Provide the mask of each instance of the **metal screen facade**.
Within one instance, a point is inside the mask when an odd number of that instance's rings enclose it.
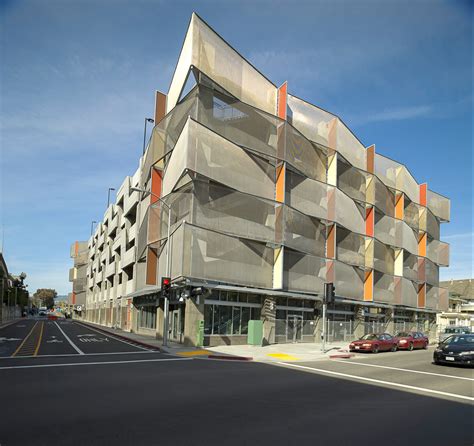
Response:
[[[187,292],[197,286],[231,290],[236,293],[252,293],[262,310],[254,313],[264,320],[267,342],[281,342],[317,340],[320,314],[319,306],[325,281],[335,283],[337,301],[334,314],[344,310],[344,321],[333,320],[330,331],[334,339],[352,339],[357,329],[394,327],[397,310],[412,311],[411,324],[445,308],[447,301],[439,286],[439,267],[449,266],[449,245],[440,240],[440,224],[449,221],[450,200],[418,183],[405,166],[376,152],[375,146],[365,147],[340,118],[287,92],[287,84],[278,88],[231,47],[197,15],[193,14],[166,99],[166,116],[155,116],[155,126],[135,175],[127,178],[89,242],[88,303],[92,320],[102,321],[101,308],[107,308],[110,300],[122,327],[131,322],[123,309],[125,299],[153,294],[157,311],[162,307],[158,286],[162,276],[171,275],[176,305],[186,305],[183,337],[192,344],[195,319],[204,319],[207,343],[221,342],[223,335],[242,343],[242,306],[226,307],[218,298],[209,309],[203,300],[190,298]],[[310,310],[275,314],[276,296],[312,302]],[[380,321],[363,309],[369,308],[378,308]],[[152,320],[160,333],[160,317]],[[144,192],[133,192],[131,187],[140,187]],[[184,91],[191,81],[194,87]]]

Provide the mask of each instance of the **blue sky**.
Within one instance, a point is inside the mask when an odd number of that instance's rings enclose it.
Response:
[[[55,287],[61,295],[70,291],[68,276],[70,243],[89,237],[91,220],[101,220],[106,206],[108,187],[118,188],[126,175],[134,173],[142,148],[144,116],[152,116],[155,90],[167,91],[192,10],[196,12],[277,85],[288,79],[289,91],[339,115],[366,146],[376,143],[377,151],[406,164],[419,183],[427,181],[430,189],[452,198],[451,223],[442,227],[442,238],[451,244],[451,268],[442,270],[441,279],[472,277],[472,209],[473,187],[472,136],[472,2],[459,0],[341,1],[139,1],[4,0],[0,2],[1,51],[0,71],[1,101],[1,218],[4,231],[4,253],[11,272],[27,272],[30,292],[40,287]]]

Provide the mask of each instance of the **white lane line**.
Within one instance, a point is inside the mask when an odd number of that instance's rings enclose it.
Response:
[[[79,349],[66,334],[61,328],[57,322],[55,322],[56,325],[63,335],[77,352],[81,355],[84,355],[84,352]]]
[[[16,366],[8,366],[0,367],[0,370],[15,369],[42,368],[57,367],[71,367],[76,366],[99,365],[124,364],[135,363],[161,362],[170,361],[186,361],[194,359],[192,358],[167,358],[165,359],[149,359],[141,360],[119,361],[90,362],[76,363],[47,364],[34,365]]]
[[[462,377],[451,375],[440,374],[432,372],[420,371],[408,369],[386,366],[370,364],[360,363],[353,361],[345,360],[347,361],[341,360],[334,360],[334,362],[354,364],[367,367],[371,367],[387,369],[413,373],[423,374],[456,379],[471,381],[474,381],[473,378]]]
[[[97,353],[84,353],[83,356],[94,356],[123,355],[146,354],[161,354],[160,352],[156,352],[151,350],[149,351],[141,351],[119,352]],[[47,355],[27,356],[19,356],[13,358],[16,360],[18,359],[31,358],[58,357],[75,357],[79,356],[76,353],[72,354],[51,354]],[[11,356],[6,356],[4,357],[0,357],[0,360],[7,359],[12,359]]]
[[[104,336],[106,336],[110,337],[115,340],[119,341],[125,344],[141,349],[146,351],[150,351],[152,349],[150,348],[146,348],[139,345],[136,345],[114,336],[113,334],[106,333],[106,332],[95,329],[87,325],[80,323],[75,322],[83,327],[84,327],[94,331]]]
[[[338,376],[355,379],[359,381],[365,381],[380,384],[386,385],[392,387],[398,387],[406,389],[414,390],[425,393],[429,393],[451,397],[470,401],[474,401],[473,397],[457,394],[450,393],[431,389],[396,383],[392,382],[375,379],[348,374],[309,367],[290,363],[280,362],[276,363],[282,365],[289,367],[297,368],[307,370],[319,372],[326,374]]]

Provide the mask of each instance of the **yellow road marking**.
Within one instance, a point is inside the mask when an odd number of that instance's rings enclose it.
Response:
[[[198,350],[194,351],[188,351],[177,353],[180,356],[187,357],[203,355],[209,355],[210,353],[209,351],[203,350]]]
[[[38,352],[41,342],[43,334],[44,326],[44,322],[42,322],[41,326],[40,333],[37,345],[35,349],[33,357],[34,356],[36,356]]]
[[[294,356],[282,353],[270,353],[272,354],[267,354],[267,356],[273,357],[278,359],[289,360],[297,360],[301,359]]]
[[[21,349],[27,340],[33,332],[35,328],[38,323],[38,321],[37,321],[28,334],[24,339],[20,345],[16,350],[11,356],[14,357]]]

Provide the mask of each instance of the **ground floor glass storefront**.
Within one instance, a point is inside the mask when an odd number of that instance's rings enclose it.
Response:
[[[314,342],[315,331],[316,327],[315,316],[315,301],[311,300],[287,298],[285,297],[278,297],[276,301],[275,336],[275,342],[279,343]]]
[[[138,308],[137,317],[137,324],[138,328],[151,329],[156,329],[156,316],[157,310],[155,306],[142,306]]]
[[[204,322],[204,332],[205,336],[240,336],[248,334],[248,324],[249,320],[260,320],[261,316],[261,296],[245,293],[230,292],[221,290],[219,291],[214,291],[211,297],[205,301]]]

